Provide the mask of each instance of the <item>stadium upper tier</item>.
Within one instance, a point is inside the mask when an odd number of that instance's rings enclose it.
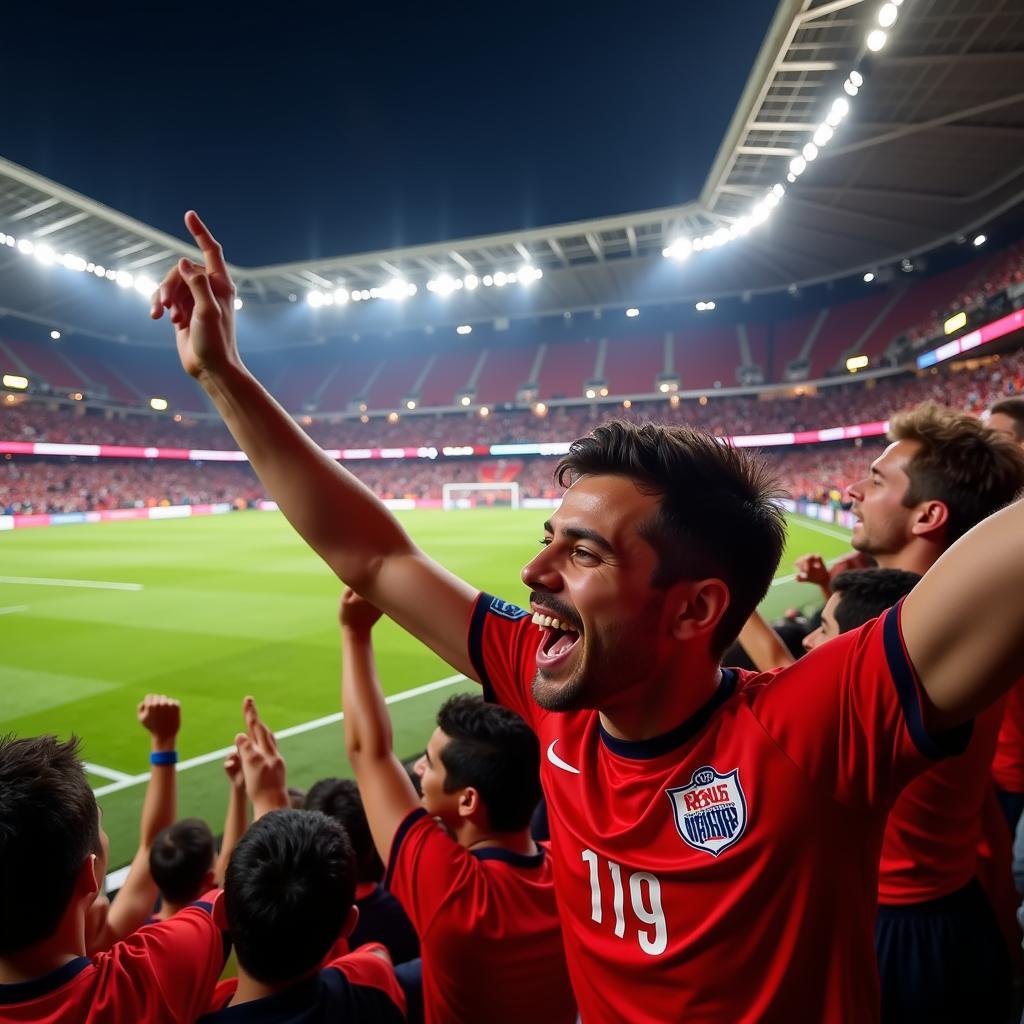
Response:
[[[863,298],[776,321],[718,322],[715,313],[694,326],[692,314],[679,328],[615,336],[609,326],[594,320],[588,336],[572,338],[571,331],[539,327],[529,343],[477,343],[471,334],[459,340],[459,347],[394,348],[390,354],[383,344],[307,346],[250,355],[254,368],[288,410],[297,415],[384,416],[413,410],[495,407],[514,405],[580,403],[603,396],[638,399],[672,392],[696,393],[771,383],[795,383],[846,374],[846,361],[853,356],[866,357],[870,368],[896,367],[943,334],[942,323],[951,312],[967,311],[971,326],[1019,304],[1024,286],[1024,242],[922,280],[913,275],[887,285],[871,284]],[[31,392],[128,408],[147,408],[154,397],[166,401],[168,412],[196,417],[213,411],[201,389],[181,373],[174,349],[92,342],[75,336],[43,342],[0,337],[0,371],[26,377]]]
[[[305,430],[327,449],[378,449],[564,442],[586,433],[594,424],[614,415],[690,424],[726,437],[815,430],[887,420],[893,411],[929,399],[977,413],[1004,395],[1024,393],[1024,353],[1017,351],[980,361],[971,368],[950,364],[927,371],[866,380],[852,379],[836,387],[790,394],[769,402],[758,396],[712,396],[702,401],[671,396],[652,401],[609,405],[561,406],[547,409],[544,415],[525,409],[492,412],[485,417],[474,411],[388,418],[346,419],[333,422],[303,418]],[[145,448],[232,450],[238,446],[219,423],[148,414],[122,415],[83,406],[51,408],[43,401],[10,396],[0,407],[0,442],[135,446]]]

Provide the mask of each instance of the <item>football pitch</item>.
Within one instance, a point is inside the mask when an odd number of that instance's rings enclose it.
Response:
[[[110,523],[14,531],[0,536],[0,733],[80,735],[111,843],[111,868],[126,863],[134,853],[148,762],[148,736],[136,722],[135,705],[149,691],[181,699],[183,724],[179,740],[179,817],[202,816],[219,833],[228,794],[220,762],[239,728],[242,697],[254,694],[264,718],[279,734],[291,784],[304,789],[320,777],[349,774],[338,713],[338,581],[277,513],[243,512],[220,517]],[[474,585],[521,604],[527,599],[518,571],[536,550],[546,512],[502,509],[465,511],[418,510],[398,514],[421,547]],[[374,630],[378,667],[394,723],[396,751],[403,757],[424,749],[438,705],[450,692],[476,688],[416,641],[386,620]],[[813,550],[830,559],[849,549],[848,531],[792,516],[787,552],[762,610],[774,617],[790,606],[815,602],[817,589],[792,582],[792,559]]]

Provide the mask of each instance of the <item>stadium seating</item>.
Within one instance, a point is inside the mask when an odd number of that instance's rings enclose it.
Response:
[[[648,394],[655,390],[656,377],[664,371],[664,340],[662,336],[638,336],[627,339],[609,339],[606,350],[604,368],[602,376],[606,381],[611,394],[620,395]]]
[[[472,347],[458,351],[451,351],[439,353],[424,381],[420,396],[420,403],[424,406],[444,407],[456,404],[457,393],[466,387],[474,368],[480,357],[480,352]]]
[[[476,385],[476,397],[478,402],[492,404],[513,400],[517,389],[528,382],[536,352],[532,347],[510,347],[508,348],[490,348]]]
[[[87,381],[77,369],[64,358],[56,346],[33,345],[17,339],[6,339],[2,343],[18,362],[23,363],[29,375],[45,379],[55,391],[87,391]]]
[[[585,382],[594,379],[598,344],[590,339],[547,345],[538,375],[539,397],[543,400],[566,398],[577,398],[583,394]]]

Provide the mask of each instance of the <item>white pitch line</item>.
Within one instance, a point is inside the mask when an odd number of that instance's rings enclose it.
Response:
[[[399,703],[430,692],[444,688],[467,678],[462,674],[456,674],[386,697],[384,702],[388,705]],[[282,729],[274,733],[278,740],[287,739],[343,720],[343,712],[336,712],[329,715]],[[106,795],[143,784],[149,780],[149,772],[133,776],[125,774],[117,780],[94,790],[94,796],[98,799]],[[236,748],[232,745],[187,759],[177,764],[177,771],[180,772],[225,758],[230,753],[234,752]]]
[[[19,613],[27,610],[29,606],[25,605],[21,605],[19,606],[12,606],[0,608],[0,615],[3,615]]]
[[[126,591],[140,591],[144,589],[143,584],[87,580],[9,576],[0,576],[0,583],[60,587],[119,590]]]
[[[116,782],[122,782],[134,778],[130,774],[122,772],[92,763],[88,762],[82,762],[86,771],[94,775],[112,780]]]
[[[801,516],[799,521],[799,525],[836,539],[849,541],[851,536],[851,531],[847,530],[845,531],[825,526],[816,521],[809,518]]]

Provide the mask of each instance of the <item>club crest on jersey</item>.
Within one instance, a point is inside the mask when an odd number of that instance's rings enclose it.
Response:
[[[724,775],[708,765],[695,770],[689,785],[666,790],[673,807],[674,819],[679,835],[690,847],[707,852],[715,857],[736,843],[743,834],[747,823],[747,805],[745,795],[740,784],[738,768]]]
[[[513,621],[520,619],[530,613],[527,610],[510,602],[508,602],[496,597],[492,597],[488,610],[492,613]]]

